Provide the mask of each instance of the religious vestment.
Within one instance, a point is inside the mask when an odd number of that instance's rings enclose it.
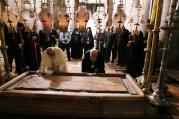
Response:
[[[53,47],[55,51],[55,55],[52,57],[47,54],[47,50],[46,50],[43,52],[41,64],[40,69],[42,72],[47,72],[48,68],[48,67],[52,67],[52,69],[54,65],[56,65],[54,66],[59,68],[57,70],[61,72],[67,72],[67,64],[66,62],[67,58],[65,54],[62,50],[63,49],[61,49],[57,47]]]

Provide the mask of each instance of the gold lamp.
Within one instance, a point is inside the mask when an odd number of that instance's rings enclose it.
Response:
[[[86,29],[86,25],[89,19],[89,14],[87,10],[86,11],[86,7],[84,3],[83,3],[81,4],[80,4],[79,8],[76,12],[75,15],[76,24],[80,31],[84,31]]]

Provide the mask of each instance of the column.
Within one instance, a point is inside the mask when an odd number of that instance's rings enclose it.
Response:
[[[113,7],[113,0],[108,0],[107,4],[108,3],[107,7],[107,11],[109,18],[108,16],[108,20],[107,25],[110,26],[112,25],[112,21]]]
[[[142,19],[144,23],[141,24],[141,30],[144,34],[144,36],[147,31],[147,23],[149,16],[150,11],[149,13],[150,8],[151,0],[145,0],[143,1],[144,3],[143,9],[144,11],[142,15],[144,17]]]

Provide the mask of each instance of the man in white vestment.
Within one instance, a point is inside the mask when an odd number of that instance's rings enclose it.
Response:
[[[62,50],[63,49],[61,49],[57,47],[49,47],[43,52],[42,59],[40,69],[41,72],[44,73],[48,73],[48,69],[51,68],[51,69],[54,73],[61,72],[67,72],[67,64],[66,62],[67,58],[65,54]]]

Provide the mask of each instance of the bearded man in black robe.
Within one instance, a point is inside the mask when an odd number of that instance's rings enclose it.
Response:
[[[144,63],[144,59],[145,55],[144,50],[144,40],[143,33],[141,31],[137,31],[131,35],[130,38],[130,39],[127,45],[128,49],[128,57],[126,69],[128,74],[129,73],[133,78],[135,78],[141,75],[142,73],[142,71]]]

